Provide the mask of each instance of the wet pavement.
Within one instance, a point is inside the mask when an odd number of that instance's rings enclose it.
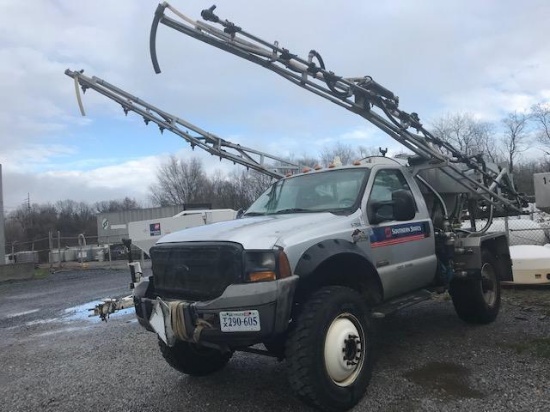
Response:
[[[107,323],[88,317],[88,310],[103,298],[128,295],[129,276],[127,270],[107,270],[88,268],[57,273],[37,280],[0,284],[0,411],[10,411],[306,411],[310,410],[291,396],[286,381],[285,365],[272,358],[236,353],[225,369],[208,377],[192,378],[180,374],[166,365],[158,350],[156,336],[139,327],[130,309],[112,315]],[[545,292],[514,290],[505,290],[503,308],[497,321],[491,325],[471,327],[458,320],[450,303],[444,299],[423,303],[377,322],[377,360],[371,384],[364,400],[356,407],[355,411],[473,411],[543,411],[550,410],[550,338],[549,289]]]

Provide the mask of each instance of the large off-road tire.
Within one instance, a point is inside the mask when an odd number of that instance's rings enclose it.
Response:
[[[313,294],[304,304],[288,336],[286,350],[289,383],[296,395],[305,402],[319,409],[327,411],[345,411],[356,405],[363,396],[370,380],[373,364],[372,348],[373,334],[369,312],[363,298],[352,289],[339,286],[324,287]]]
[[[204,347],[191,343],[179,341],[172,347],[167,346],[163,341],[159,339],[159,345],[162,355],[169,365],[180,372],[193,376],[204,376],[215,372],[223,368],[228,362],[233,354],[230,352],[223,353],[215,349]]]
[[[482,258],[481,279],[456,279],[451,282],[450,289],[450,293],[456,311],[460,319],[468,323],[479,324],[486,324],[495,320],[498,314],[500,307],[501,295],[499,265],[494,255],[487,250],[482,250]]]

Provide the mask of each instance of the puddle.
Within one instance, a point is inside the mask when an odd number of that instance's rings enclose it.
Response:
[[[103,302],[101,301],[94,301],[76,306],[65,309],[65,314],[60,321],[65,321],[86,320],[92,322],[101,322],[100,316],[94,316],[92,311],[88,310],[94,308],[98,304]],[[110,315],[110,318],[113,318],[125,315],[134,313],[134,307],[124,309],[120,310]]]
[[[25,323],[26,326],[30,326],[54,323],[63,323],[75,321],[80,321],[84,320],[93,323],[100,323],[101,319],[97,316],[92,315],[93,311],[88,310],[93,308],[102,301],[93,301],[84,304],[64,309],[63,314],[60,316],[51,318],[34,320]],[[124,309],[120,310],[110,315],[110,319],[134,313],[134,307]],[[38,311],[37,309],[33,311],[29,311],[26,313],[32,313]]]
[[[483,398],[485,394],[469,386],[469,377],[471,374],[471,370],[463,366],[452,363],[440,362],[431,362],[420,368],[408,372],[404,376],[408,378],[415,383],[426,388],[438,391],[442,394],[447,396],[459,398]]]

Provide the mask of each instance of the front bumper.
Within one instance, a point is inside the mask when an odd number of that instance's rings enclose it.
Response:
[[[293,298],[299,276],[295,276],[270,282],[263,282],[243,284],[233,284],[227,287],[221,296],[209,301],[188,302],[170,299],[144,297],[148,280],[144,280],[140,286],[136,288],[134,295],[137,316],[140,324],[148,330],[156,332],[168,345],[172,345],[177,338],[209,346],[221,347],[227,349],[249,346],[266,340],[285,331],[288,325],[291,314]],[[258,311],[260,322],[260,331],[232,332],[222,332],[220,324],[220,312],[235,311]],[[173,308],[179,303],[181,314],[174,319]],[[186,331],[185,338],[175,333],[174,329],[182,329]],[[183,324],[181,328],[173,324],[174,320]],[[165,320],[159,322],[159,317]]]

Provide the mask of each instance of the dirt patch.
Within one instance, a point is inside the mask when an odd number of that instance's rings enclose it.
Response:
[[[432,362],[413,370],[405,374],[405,377],[417,384],[425,388],[433,390],[446,397],[461,398],[481,398],[486,397],[484,393],[470,387],[469,380],[471,373],[470,369],[458,364],[443,362]]]

